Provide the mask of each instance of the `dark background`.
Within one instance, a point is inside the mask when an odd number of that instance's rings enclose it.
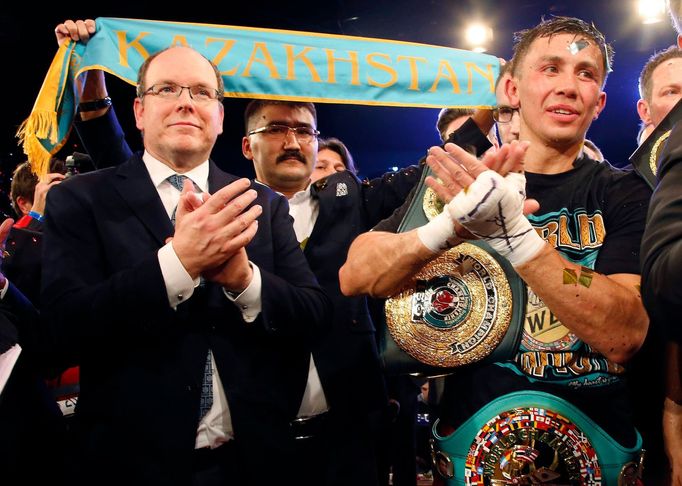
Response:
[[[543,15],[570,15],[593,21],[615,48],[614,72],[610,75],[606,88],[608,97],[606,110],[593,125],[587,136],[599,145],[608,160],[621,167],[636,147],[638,120],[636,109],[638,76],[645,61],[654,51],[663,49],[675,41],[675,33],[667,18],[658,24],[643,25],[637,15],[635,0],[597,0],[549,1],[512,0],[498,2],[489,0],[436,0],[414,1],[403,0],[261,1],[234,2],[188,1],[177,7],[165,1],[110,2],[69,0],[39,7],[33,1],[16,4],[0,13],[0,45],[3,66],[1,95],[4,102],[0,147],[1,188],[6,188],[12,168],[24,159],[14,137],[17,127],[29,113],[56,48],[53,28],[64,19],[119,17],[198,22],[311,31],[382,38],[465,48],[460,32],[470,19],[483,19],[494,29],[494,39],[487,52],[506,58],[511,57],[513,32],[535,25]],[[415,163],[428,146],[439,142],[434,126],[438,110],[424,109],[318,104],[319,128],[324,136],[337,136],[348,145],[363,176],[373,176],[399,166]],[[226,99],[225,132],[216,145],[213,157],[225,169],[241,175],[253,176],[251,164],[241,156],[242,115],[246,101]],[[109,91],[134,148],[141,147],[140,138],[134,127],[131,108],[134,91],[131,86],[109,76]],[[78,140],[72,136],[63,153],[78,150]]]

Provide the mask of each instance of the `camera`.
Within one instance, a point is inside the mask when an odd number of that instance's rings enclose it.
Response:
[[[76,175],[80,172],[83,162],[88,162],[86,163],[91,164],[91,158],[86,154],[77,152],[73,152],[73,154],[66,157],[65,161],[66,171],[66,178]]]

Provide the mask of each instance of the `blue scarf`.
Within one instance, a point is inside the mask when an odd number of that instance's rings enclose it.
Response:
[[[90,69],[101,69],[135,86],[139,67],[150,54],[173,45],[184,45],[194,48],[218,66],[225,83],[225,96],[234,97],[370,105],[440,108],[445,107],[490,107],[495,104],[494,87],[499,71],[499,59],[493,56],[455,49],[407,42],[316,33],[218,25],[108,18],[97,18],[97,32],[87,44],[67,42],[60,47],[50,67],[30,116],[23,122],[17,134],[36,174],[46,174],[51,155],[57,152],[68,138],[80,96],[78,77]]]

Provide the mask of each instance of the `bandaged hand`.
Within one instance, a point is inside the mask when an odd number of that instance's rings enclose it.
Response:
[[[418,228],[417,234],[421,242],[435,254],[453,247],[462,242],[462,239],[458,237],[455,231],[454,223],[448,211],[445,210],[425,225]]]
[[[468,187],[457,194],[446,207],[452,219],[458,222],[475,236],[485,241],[494,249],[509,260],[512,265],[517,266],[530,260],[541,250],[545,243],[522,213],[525,197],[525,176],[520,173],[509,173],[505,178],[491,170],[486,170],[478,175]]]

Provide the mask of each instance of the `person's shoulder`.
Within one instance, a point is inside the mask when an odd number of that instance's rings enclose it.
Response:
[[[352,195],[358,193],[363,183],[357,176],[350,172],[345,171],[336,172],[318,180],[312,183],[313,191],[322,197],[326,195],[331,195],[331,197]]]
[[[8,241],[30,241],[36,238],[41,238],[41,232],[28,228],[23,228],[11,227],[8,237]]]
[[[346,184],[346,185],[359,187],[363,182],[354,174],[346,170],[343,170],[330,175],[325,178],[327,187],[332,187],[338,184]]]
[[[422,166],[421,165],[410,165],[402,168],[396,171],[390,171],[372,179],[366,180],[363,181],[363,185],[370,187],[385,184],[391,184],[399,182],[405,178],[418,178],[421,174]]]
[[[605,164],[610,168],[608,174],[613,188],[619,191],[625,191],[634,195],[637,194],[643,194],[648,197],[652,194],[652,190],[642,176],[630,166],[621,168],[615,167],[605,162]]]
[[[285,196],[275,191],[268,186],[252,178],[250,188],[256,191],[257,195],[256,200],[253,202],[262,206],[264,210],[268,209],[270,213],[274,213],[279,206],[286,205],[287,209],[286,211],[288,214],[288,201]]]
[[[279,194],[268,186],[254,179],[251,179],[251,188],[257,192],[259,197],[263,197],[267,199],[275,199],[279,197],[284,197],[283,195]],[[231,176],[235,178],[232,180],[237,180],[237,177]]]
[[[83,191],[90,191],[94,190],[102,184],[108,184],[108,180],[112,178],[119,167],[108,167],[110,168],[99,169],[89,172],[77,174],[67,178],[59,184],[54,186],[50,191],[51,192],[56,189],[62,190]]]

